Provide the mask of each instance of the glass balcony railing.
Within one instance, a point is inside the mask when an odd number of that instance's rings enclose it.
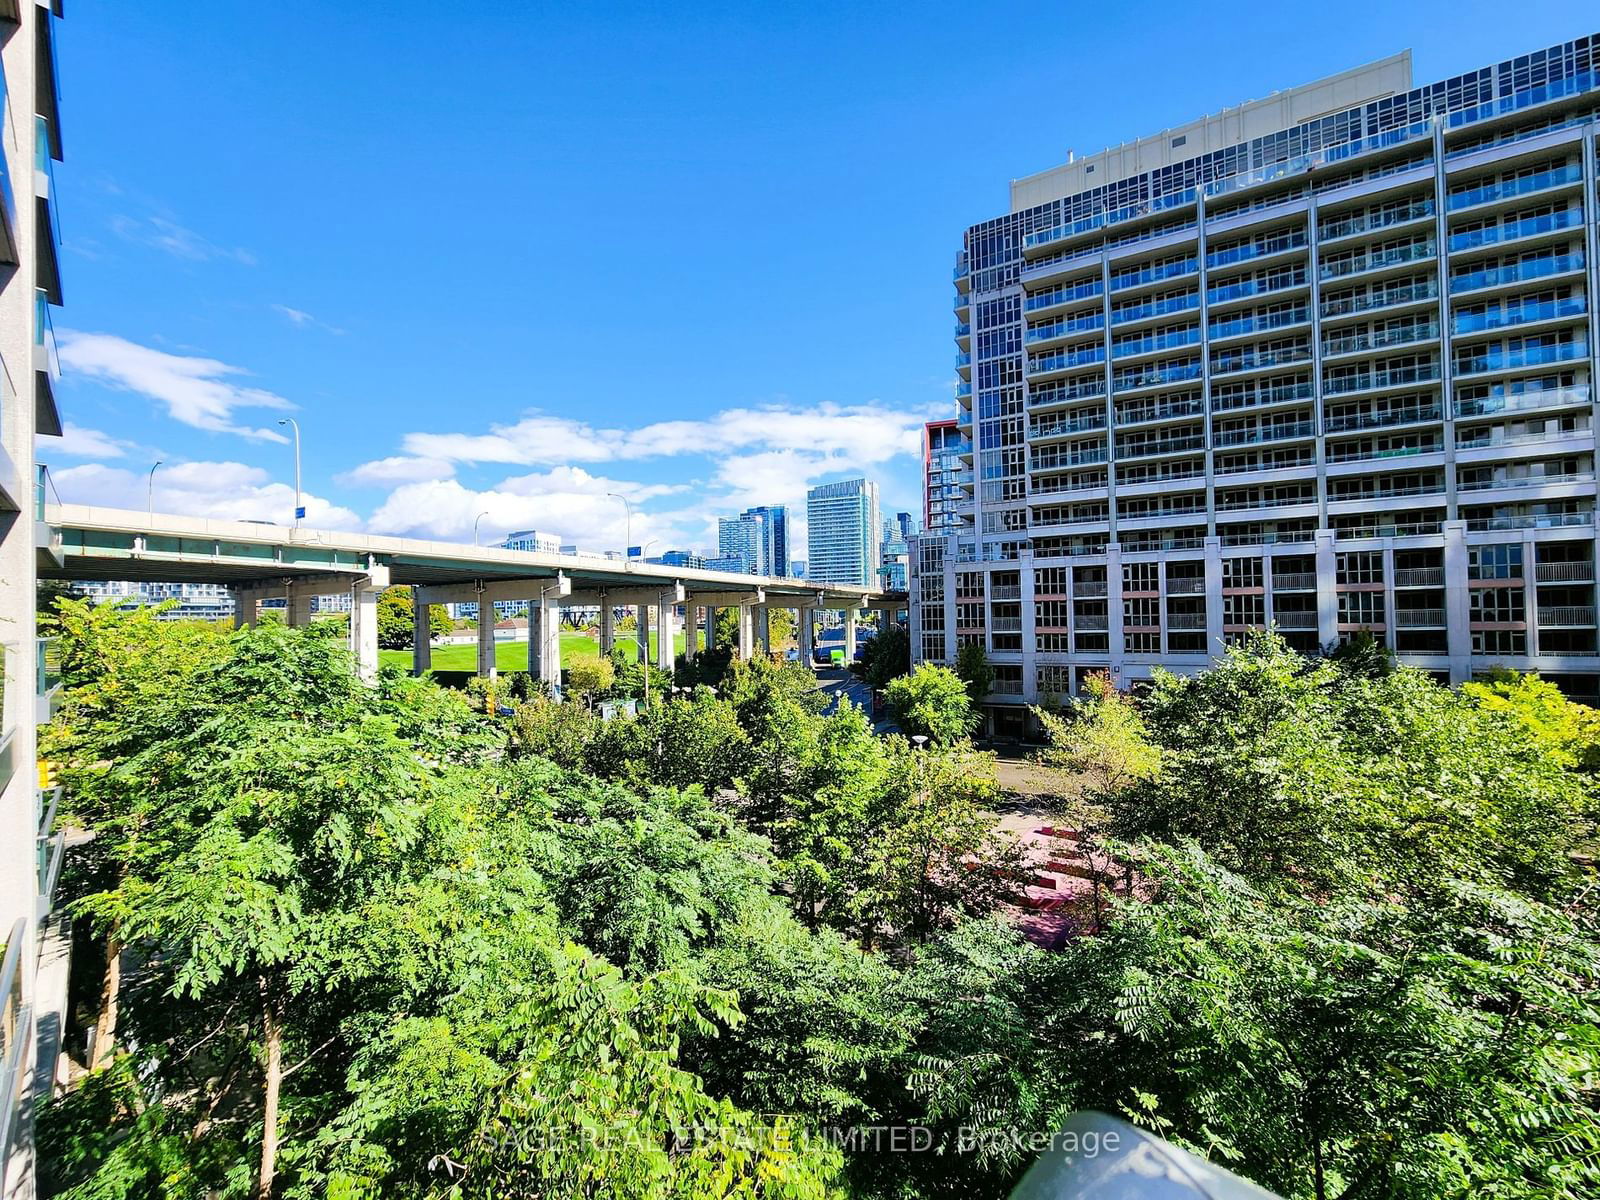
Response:
[[[1236,336],[1256,332],[1265,332],[1305,322],[1309,317],[1309,310],[1301,304],[1293,308],[1274,313],[1256,314],[1249,313],[1229,320],[1213,321],[1210,326],[1209,335],[1212,339]]]
[[[1028,369],[1030,373],[1039,373],[1097,364],[1105,362],[1105,351],[1103,346],[1098,346],[1091,349],[1033,356],[1028,360]]]
[[[969,263],[964,253],[958,260],[953,270],[953,280],[958,282],[970,275],[971,272]]]
[[[1199,306],[1199,293],[1191,293],[1183,296],[1169,297],[1148,303],[1114,309],[1111,315],[1111,323],[1115,325],[1162,315],[1191,311]]]
[[[1485,184],[1448,195],[1446,203],[1447,211],[1453,212],[1483,204],[1535,193],[1582,181],[1582,168],[1580,164],[1569,164],[1532,174]]]
[[[1511,392],[1495,389],[1485,396],[1458,398],[1455,403],[1456,416],[1486,416],[1509,412],[1526,411],[1562,407],[1587,406],[1590,402],[1590,388],[1586,385],[1527,388]]]
[[[1528,237],[1582,226],[1583,215],[1580,209],[1567,209],[1451,235],[1448,239],[1449,250],[1453,253],[1468,251],[1486,246],[1495,245]]]
[[[1198,269],[1197,260],[1189,258],[1173,262],[1161,264],[1138,270],[1122,272],[1111,276],[1111,288],[1115,291],[1162,281],[1195,273]]]
[[[1408,324],[1387,329],[1379,329],[1367,334],[1348,335],[1329,339],[1323,344],[1323,355],[1330,356],[1389,348],[1437,339],[1440,329],[1435,321]]]
[[[1315,421],[1302,421],[1244,430],[1218,430],[1214,436],[1214,445],[1218,447],[1259,444],[1310,437],[1315,433]]]
[[[1537,475],[1527,475],[1505,478],[1489,477],[1463,480],[1458,483],[1458,491],[1464,492],[1594,482],[1595,476],[1593,470]]]
[[[1200,329],[1196,326],[1157,335],[1137,338],[1126,338],[1113,341],[1113,356],[1121,357],[1150,352],[1198,345],[1201,340]]]
[[[1113,391],[1118,392],[1151,386],[1188,381],[1198,379],[1204,374],[1202,363],[1182,364],[1120,375],[1113,380]]]
[[[1103,430],[1106,426],[1106,417],[1102,411],[1093,415],[1061,420],[1037,422],[1030,426],[1030,436],[1036,438],[1068,435]]]
[[[1250,297],[1264,295],[1305,286],[1307,281],[1305,272],[1301,269],[1288,274],[1271,276],[1267,278],[1254,278],[1207,288],[1208,303],[1215,304]]]
[[[1588,357],[1587,342],[1581,341],[1509,348],[1496,348],[1456,357],[1455,374],[1459,376],[1495,371],[1549,365]]]
[[[1304,230],[1297,230],[1290,234],[1270,238],[1260,242],[1247,244],[1213,252],[1206,255],[1206,266],[1210,269],[1228,266],[1307,247],[1307,239]]]
[[[1394,208],[1365,213],[1332,222],[1321,227],[1320,238],[1325,241],[1337,239],[1364,232],[1374,231],[1434,215],[1434,206],[1431,199]]]
[[[1457,275],[1450,278],[1449,289],[1452,295],[1480,289],[1535,280],[1582,269],[1586,262],[1581,252],[1532,258],[1518,262]]]
[[[1059,337],[1098,331],[1104,328],[1104,314],[1094,313],[1068,320],[1058,321],[1045,325],[1031,326],[1025,331],[1024,343],[1035,343]]]
[[[1581,512],[1514,515],[1471,519],[1467,521],[1468,532],[1485,532],[1507,530],[1554,528],[1593,525],[1594,513],[1590,510]]]
[[[1431,240],[1322,263],[1318,274],[1323,281],[1402,264],[1433,259],[1436,255],[1437,245]]]
[[[1397,288],[1386,288],[1360,295],[1324,299],[1321,306],[1323,318],[1330,318],[1357,314],[1401,304],[1414,303],[1437,298],[1439,294],[1436,278],[1431,277],[1425,281],[1410,284]]]
[[[1438,363],[1428,363],[1405,367],[1344,375],[1327,379],[1323,389],[1325,394],[1339,394],[1364,390],[1437,381],[1440,376]]]
[[[36,645],[36,694],[40,696],[48,696],[61,681],[59,642],[54,638],[38,638]]]
[[[1447,126],[1453,129],[1546,103],[1552,100],[1593,90],[1598,83],[1595,72],[1579,72],[1570,77],[1514,93],[1475,107],[1450,114],[1446,119]]]
[[[956,386],[955,393],[958,398],[965,397],[970,398],[972,394],[972,385],[970,381],[958,381]]]
[[[970,295],[967,293],[958,293],[954,301],[954,308],[957,310],[965,309],[970,307]]]
[[[1329,434],[1390,427],[1421,422],[1442,420],[1442,411],[1439,405],[1426,405],[1400,409],[1339,415],[1330,415],[1325,418],[1325,432]]]
[[[1153,421],[1174,419],[1201,415],[1204,411],[1204,402],[1197,397],[1189,400],[1157,405],[1143,405],[1117,411],[1116,423],[1119,427]]]
[[[1561,299],[1535,302],[1526,301],[1481,313],[1458,313],[1452,320],[1452,330],[1456,335],[1492,331],[1552,319],[1587,315],[1587,306],[1583,297],[1568,297]]]
[[[1310,347],[1290,347],[1277,350],[1252,353],[1222,355],[1213,360],[1212,371],[1214,375],[1220,375],[1309,362],[1313,356]]]
[[[1314,395],[1314,389],[1310,382],[1255,389],[1238,393],[1224,392],[1213,393],[1212,408],[1216,411],[1222,411],[1309,399]]]
[[[955,338],[961,338],[970,337],[971,333],[971,325],[968,323],[958,323],[955,327]]]
[[[1102,280],[1096,279],[1091,281],[1071,286],[1063,286],[1027,296],[1024,302],[1024,311],[1033,311],[1061,304],[1094,298],[1102,294]]]
[[[958,368],[970,366],[972,362],[972,356],[970,352],[960,352],[956,357],[956,365]]]

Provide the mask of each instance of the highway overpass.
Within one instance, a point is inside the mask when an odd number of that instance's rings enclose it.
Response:
[[[767,612],[773,608],[800,610],[802,660],[810,662],[811,611],[843,610],[847,643],[853,654],[856,617],[865,608],[892,614],[906,607],[906,595],[858,587],[692,569],[582,554],[553,554],[252,522],[229,521],[70,504],[45,505],[46,536],[41,538],[40,577],[67,580],[121,580],[226,584],[233,592],[238,624],[253,624],[263,599],[284,598],[290,625],[308,622],[312,596],[347,592],[351,597],[350,646],[361,673],[370,679],[377,667],[376,597],[388,586],[411,586],[415,597],[414,667],[419,673],[429,668],[429,606],[462,602],[526,601],[529,605],[529,670],[552,684],[560,683],[560,610],[570,607],[599,608],[601,649],[610,651],[615,610],[637,610],[641,659],[647,652],[650,609],[657,612],[657,666],[671,669],[680,606],[690,632],[699,609],[710,645],[718,608],[739,609],[737,653],[746,658],[767,641]],[[478,672],[492,675],[496,667],[492,620],[479,620]]]

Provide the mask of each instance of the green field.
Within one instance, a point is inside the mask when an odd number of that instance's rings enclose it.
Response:
[[[475,643],[433,647],[431,661],[432,669],[446,671],[475,671],[477,648]],[[598,640],[580,633],[564,631],[561,636],[562,664],[569,664],[579,658],[599,656]],[[526,671],[528,664],[527,641],[503,642],[496,643],[496,664],[499,671]],[[381,663],[410,667],[413,653],[408,650],[379,650]],[[628,653],[636,653],[637,641],[633,634],[618,634],[614,643]],[[680,634],[675,637],[675,651],[680,655],[684,649],[684,637]],[[656,634],[651,633],[650,650],[653,657],[657,646]]]

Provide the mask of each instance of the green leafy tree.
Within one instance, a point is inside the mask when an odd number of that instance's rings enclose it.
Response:
[[[386,649],[408,649],[413,645],[415,613],[413,588],[401,586],[386,588],[379,596],[377,610],[379,646]],[[429,609],[430,636],[434,638],[443,637],[450,633],[454,625],[445,607],[441,605],[431,605]]]
[[[909,634],[905,627],[891,622],[865,645],[862,656],[865,681],[875,690],[883,690],[891,680],[907,674],[911,670]]]
[[[614,666],[609,659],[593,658],[577,658],[567,670],[567,687],[580,698],[588,701],[607,693],[615,683],[616,674]]]
[[[920,665],[909,675],[892,680],[884,693],[900,727],[908,736],[926,736],[935,746],[948,746],[969,736],[978,726],[979,719],[973,708],[968,686],[959,675],[945,667],[926,663]]]
[[[981,703],[988,695],[993,685],[995,673],[987,658],[984,648],[981,643],[970,641],[962,644],[958,651],[955,672],[966,685],[970,699],[974,705]]]

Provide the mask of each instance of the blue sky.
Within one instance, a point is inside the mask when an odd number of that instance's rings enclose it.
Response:
[[[479,512],[485,534],[536,526],[598,550],[623,544],[621,492],[635,499],[634,541],[702,547],[714,542],[714,518],[755,503],[802,503],[807,484],[864,474],[880,480],[886,508],[917,508],[920,422],[952,412],[951,263],[965,226],[1004,212],[1009,179],[1411,46],[1419,84],[1596,29],[1596,9],[1579,3],[1344,5],[608,4],[349,0],[271,10],[238,0],[179,3],[73,0],[58,37],[67,161],[58,166],[68,306],[55,314],[67,372],[58,393],[70,437],[41,445],[64,500],[144,507],[147,471],[157,459],[155,506],[171,512],[291,520],[293,460],[278,419],[301,422],[310,523],[469,541]]]

